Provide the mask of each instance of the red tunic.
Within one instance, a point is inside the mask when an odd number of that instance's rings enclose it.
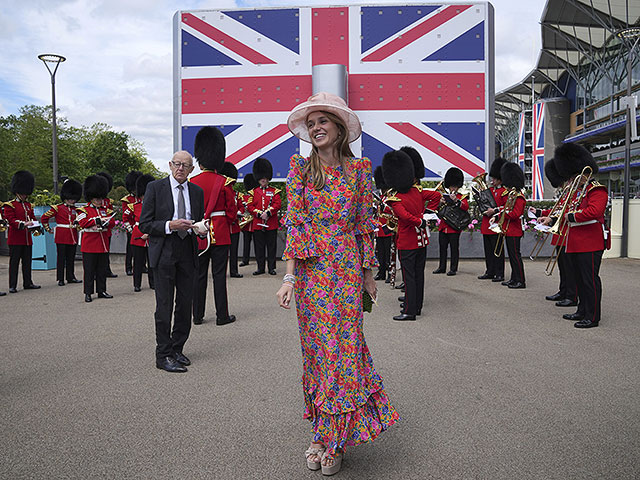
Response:
[[[54,243],[59,244],[76,245],[78,242],[78,232],[74,223],[77,216],[77,208],[63,203],[51,207],[48,211],[43,214],[40,221],[44,225],[48,225],[50,220],[54,220],[56,224],[54,238]]]
[[[493,195],[497,205],[497,207],[501,207],[504,203],[506,199],[502,197],[502,193],[506,190],[503,186],[499,187],[489,187]],[[484,235],[496,235],[496,233],[489,229],[491,217],[483,215],[481,225],[481,233]]]
[[[113,222],[112,218],[107,225],[100,228],[95,224],[98,217],[105,218],[113,215],[113,210],[105,206],[95,207],[93,204],[78,208],[77,222],[82,229],[81,246],[82,253],[109,253],[109,237]]]
[[[246,212],[250,214],[247,207],[248,203],[251,199],[251,195],[250,192],[243,194],[239,194],[238,200],[240,201],[238,206],[240,211],[244,214]],[[253,221],[249,221],[251,222],[246,223],[242,230],[243,231],[253,232]]]
[[[604,229],[604,216],[608,200],[608,193],[606,187],[596,182],[592,182],[589,186],[585,194],[580,200],[578,207],[575,211],[568,214],[569,224],[566,241],[566,253],[592,252],[604,250],[605,246]]]
[[[235,219],[232,222],[230,226],[230,234],[236,234],[241,232],[239,225],[238,220],[243,213],[245,208],[242,201],[240,193],[235,192],[236,198],[236,207],[237,211]]]
[[[523,236],[522,221],[522,216],[523,216],[526,204],[526,200],[523,195],[519,193],[511,210],[505,214],[505,218],[503,226],[503,230],[506,230],[505,236],[510,237],[519,237]],[[506,199],[508,198],[508,190],[503,193],[504,202],[506,203]]]
[[[377,219],[378,227],[376,231],[376,236],[384,238],[385,237],[393,236],[394,232],[388,228],[388,223],[389,219],[388,216],[393,216],[394,214],[392,208],[386,203],[387,199],[386,195],[382,197],[382,201],[378,208],[378,214]]]
[[[130,243],[131,245],[144,247],[148,245],[147,241],[141,239],[143,234],[139,229],[139,221],[142,209],[142,200],[138,200],[133,203],[127,204],[126,208],[123,211],[123,221],[125,224],[127,229],[131,231],[131,238]]]
[[[4,219],[9,223],[7,245],[33,245],[31,233],[25,225],[26,222],[36,220],[31,203],[27,202],[22,202],[17,198],[4,204]]]
[[[456,229],[447,223],[443,220],[441,220],[438,227],[439,231],[445,233],[461,233],[461,230]],[[468,211],[469,207],[468,201],[465,196],[459,193],[456,193],[456,199],[461,200],[460,207],[463,211]]]
[[[247,205],[249,212],[254,216],[253,225],[253,231],[260,230],[274,230],[279,227],[278,212],[281,207],[281,198],[279,194],[280,190],[270,186],[265,188],[257,187],[251,191],[251,198]],[[259,217],[264,212],[269,212],[270,215],[266,222]]]
[[[398,217],[397,246],[397,250],[411,250],[426,247],[429,243],[428,236],[425,228],[419,227],[422,223],[425,209],[425,203],[428,202],[427,207],[432,210],[437,209],[441,196],[439,192],[424,189],[420,186],[414,184],[408,192],[404,193],[392,193],[387,200],[393,210],[394,214]]]
[[[205,216],[209,216],[216,245],[230,245],[230,224],[235,218],[237,213],[237,209],[235,201],[235,193],[232,188],[226,177],[211,171],[206,170],[190,179],[191,182],[201,187],[204,191],[205,211]],[[200,249],[206,248],[207,240],[199,238],[198,240]],[[216,198],[212,198],[212,192],[219,191]],[[198,221],[201,219],[192,219]]]

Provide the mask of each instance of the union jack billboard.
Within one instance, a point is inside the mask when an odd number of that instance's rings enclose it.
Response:
[[[538,102],[533,106],[532,117],[532,137],[533,141],[532,164],[532,172],[531,183],[532,189],[531,200],[542,200],[544,197],[544,153],[545,149],[544,138],[544,127],[545,105],[543,102]]]
[[[493,94],[493,7],[488,3],[394,5],[181,11],[174,16],[174,148],[192,151],[195,134],[204,124],[221,128],[227,142],[227,159],[237,166],[241,177],[250,172],[253,160],[259,156],[267,157],[274,166],[274,178],[286,178],[289,158],[294,153],[308,154],[311,146],[291,135],[286,125],[289,111],[312,94],[312,66],[331,64],[345,65],[348,75],[348,104],[359,116],[363,126],[363,136],[351,145],[355,155],[370,157],[375,168],[387,151],[408,145],[416,147],[424,159],[428,179],[440,179],[449,167],[457,166],[470,177],[485,169],[485,161],[493,158],[494,145]]]

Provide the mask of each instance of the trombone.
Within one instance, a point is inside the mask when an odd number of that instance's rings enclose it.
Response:
[[[565,200],[568,192],[572,184],[567,183],[563,188],[560,193],[548,216],[554,220],[552,225],[555,225],[559,220],[558,210]],[[542,232],[538,237],[529,257],[532,261],[536,260],[538,256],[542,251],[551,232],[549,230]]]

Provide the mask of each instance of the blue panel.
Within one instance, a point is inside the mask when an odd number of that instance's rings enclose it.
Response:
[[[439,6],[404,6],[362,7],[361,24],[361,32],[362,38],[361,43],[363,52],[369,49],[405,28],[416,21],[439,8]],[[403,13],[398,14],[399,10]]]
[[[422,61],[435,61],[439,60],[446,61],[484,60],[484,22],[481,23],[464,33],[424,59]]]
[[[272,10],[230,11],[224,11],[225,14],[233,18],[239,22],[253,29],[296,53],[299,53],[299,24],[298,9],[274,9]]]
[[[440,134],[459,146],[479,159],[485,162],[485,126],[483,123],[479,124],[473,123],[424,123],[424,125]]]
[[[253,159],[257,158],[260,156],[268,159],[271,163],[273,167],[273,179],[285,179],[288,173],[290,157],[298,152],[300,142],[297,137],[292,136],[288,139],[275,146],[275,147],[268,151],[259,155],[255,155]],[[252,172],[253,164],[253,160],[239,169],[239,180],[247,174]]]
[[[363,149],[362,156],[369,158],[372,164],[372,168],[374,171],[377,166],[381,165],[384,154],[395,149],[389,146],[364,132],[362,134],[362,143]],[[425,176],[429,178],[441,177],[425,166]],[[397,149],[405,145],[396,146]]]
[[[182,33],[182,66],[198,66],[221,65],[240,65],[240,63],[231,58],[190,34],[183,30]]]
[[[187,151],[193,155],[194,149],[194,143],[197,132],[204,126],[200,126],[186,126],[182,128],[182,149]],[[219,126],[215,126],[220,129],[225,136],[232,132],[242,125],[231,125]]]

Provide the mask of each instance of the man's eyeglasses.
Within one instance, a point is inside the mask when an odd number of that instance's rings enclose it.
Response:
[[[193,165],[191,164],[184,163],[180,162],[170,161],[174,168],[179,169],[183,168],[184,169],[189,169],[193,167]]]

